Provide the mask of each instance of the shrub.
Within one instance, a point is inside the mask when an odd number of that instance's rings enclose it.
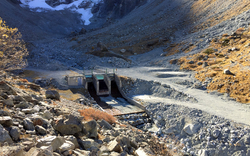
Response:
[[[223,39],[222,42],[223,47],[224,46],[228,46],[229,44],[230,39]]]
[[[107,113],[96,109],[91,108],[87,108],[82,110],[77,110],[80,112],[81,116],[83,116],[85,120],[89,121],[90,120],[100,120],[102,119],[106,121],[111,124],[116,123],[116,118],[113,116]]]
[[[17,28],[9,28],[1,18],[0,19],[0,70],[5,70],[22,68],[26,66],[26,62],[28,62],[23,58],[28,55],[28,52],[25,45],[23,40],[21,40],[21,34],[19,33]]]
[[[202,53],[204,53],[208,55],[213,53],[215,51],[211,48],[209,48],[207,49]]]

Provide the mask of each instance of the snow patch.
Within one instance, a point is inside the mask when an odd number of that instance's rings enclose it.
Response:
[[[90,12],[95,3],[96,4],[102,1],[103,0],[77,0],[69,4],[62,4],[55,7],[52,7],[45,2],[45,0],[20,0],[22,4],[19,5],[22,7],[27,7],[31,9],[31,11],[40,12],[45,12],[49,10],[56,11],[67,9],[70,9],[71,11],[78,12],[80,15],[81,13],[81,20],[84,21],[85,26],[86,25],[89,25],[91,22],[88,20],[94,15]],[[91,2],[91,4],[88,9],[80,8],[79,7],[82,2]]]

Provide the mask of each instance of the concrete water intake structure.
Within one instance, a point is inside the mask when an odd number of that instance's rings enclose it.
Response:
[[[86,71],[82,74],[75,75],[71,76],[67,76],[67,80],[69,88],[85,88],[94,99],[103,109],[107,109],[114,108],[120,111],[120,113],[115,115],[129,114],[134,113],[140,113],[145,112],[145,108],[141,104],[134,100],[126,96],[126,95],[122,90],[122,85],[121,81],[119,77],[116,73],[112,72],[113,73],[109,73],[106,71],[97,70],[95,71]]]

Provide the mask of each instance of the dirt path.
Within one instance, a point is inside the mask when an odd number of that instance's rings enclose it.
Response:
[[[157,81],[163,84],[167,84],[179,91],[181,91],[197,99],[199,103],[194,103],[182,102],[170,99],[157,97],[148,95],[142,95],[133,97],[135,98],[139,98],[147,102],[155,103],[158,102],[176,104],[185,106],[202,110],[214,115],[220,116],[237,122],[250,125],[250,108],[248,105],[239,103],[231,100],[226,100],[222,99],[222,96],[214,95],[210,94],[205,91],[198,89],[187,88],[186,86],[176,84],[175,82],[179,80],[192,80],[191,73],[187,72],[181,72],[171,71],[171,69],[155,67],[138,67],[136,68],[122,69],[118,69],[118,74],[130,77],[135,78],[141,79],[149,81]]]

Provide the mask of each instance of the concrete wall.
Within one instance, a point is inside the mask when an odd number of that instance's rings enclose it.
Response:
[[[93,83],[96,90],[97,95],[99,95],[99,82],[96,76],[94,74],[93,76]]]
[[[86,83],[84,76],[72,76],[74,77],[69,77],[67,78],[68,86],[71,87],[83,87]]]
[[[111,81],[108,75],[106,73],[104,76],[104,80],[108,88],[109,94],[110,96],[111,92]]]
[[[145,107],[138,102],[128,97],[122,90],[122,84],[120,78],[119,79],[118,75],[115,74],[115,81],[120,92],[123,97],[130,103],[142,109],[142,110],[146,110]]]

